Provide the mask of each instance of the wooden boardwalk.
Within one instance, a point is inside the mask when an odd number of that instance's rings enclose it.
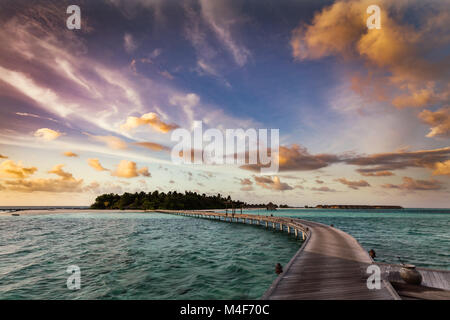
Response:
[[[338,229],[318,223],[293,218],[264,216],[249,214],[229,214],[204,211],[185,211],[155,210],[157,212],[234,222],[250,223],[275,228],[292,233],[305,240],[302,246],[288,264],[284,267],[284,271],[273,283],[261,299],[273,299],[292,300],[305,299],[309,300],[324,299],[360,299],[364,300],[383,299],[401,299],[388,281],[382,280],[380,289],[367,289],[367,276],[369,276],[366,272],[368,266],[374,264],[368,254],[352,236]]]

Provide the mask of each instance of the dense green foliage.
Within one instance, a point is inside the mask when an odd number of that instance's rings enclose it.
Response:
[[[214,209],[229,208],[233,206],[236,208],[247,207],[255,207],[240,201],[232,201],[230,197],[225,198],[220,195],[210,196],[187,191],[184,193],[170,192],[166,193],[156,191],[147,193],[143,192],[137,193],[124,193],[123,195],[113,194],[104,194],[97,197],[94,204],[90,205],[92,209],[142,209],[146,210],[157,209],[182,210]],[[257,205],[263,207],[266,205]]]

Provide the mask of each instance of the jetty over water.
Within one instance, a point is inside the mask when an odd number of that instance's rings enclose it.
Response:
[[[233,222],[254,224],[287,232],[303,239],[303,245],[285,267],[283,272],[273,283],[261,299],[272,299],[293,300],[306,299],[310,300],[323,299],[355,299],[370,300],[381,299],[386,300],[401,299],[388,281],[382,280],[380,289],[368,289],[367,284],[368,273],[366,268],[374,263],[369,255],[353,237],[346,233],[333,227],[318,223],[295,218],[266,216],[250,214],[231,214],[207,211],[186,211],[154,210],[156,212]]]

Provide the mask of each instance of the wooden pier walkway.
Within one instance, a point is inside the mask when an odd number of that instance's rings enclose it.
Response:
[[[367,289],[367,279],[369,275],[366,271],[368,266],[375,264],[368,254],[352,236],[338,229],[322,224],[294,218],[265,216],[250,214],[230,214],[206,211],[186,211],[154,210],[157,212],[234,222],[250,223],[285,231],[303,238],[304,242],[301,248],[284,268],[283,272],[273,283],[261,299],[280,299],[284,300],[349,299],[369,300],[378,299],[401,299],[388,281],[382,280],[380,289]]]

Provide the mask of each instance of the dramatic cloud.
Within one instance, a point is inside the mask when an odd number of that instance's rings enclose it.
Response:
[[[32,175],[37,171],[37,167],[23,167],[21,162],[15,163],[14,161],[10,160],[6,160],[1,163],[0,164],[0,178],[8,178],[21,179],[26,178]]]
[[[104,143],[110,148],[116,150],[120,150],[127,149],[127,144],[121,139],[115,136],[97,136],[86,133],[85,134],[87,135],[92,139],[96,141]]]
[[[51,141],[56,139],[62,135],[64,135],[63,134],[57,131],[47,128],[42,128],[40,129],[39,129],[34,132],[34,136],[42,139],[47,141]]]
[[[63,155],[67,157],[78,157],[78,154],[68,151],[66,152],[64,152]]]
[[[430,132],[425,136],[430,137],[450,137],[450,107],[446,107],[438,110],[434,112],[427,110],[422,111],[419,115],[420,119],[431,126]]]
[[[346,164],[368,167],[357,170],[361,173],[376,173],[382,171],[388,171],[400,169],[404,169],[410,167],[419,167],[431,169],[435,168],[436,163],[448,160],[450,156],[450,147],[448,147],[430,150],[408,151],[401,151],[389,153],[382,153],[365,156],[354,157],[346,160]]]
[[[403,177],[403,183],[398,185],[390,184],[386,184],[382,185],[383,188],[394,189],[398,189],[411,191],[420,190],[439,190],[444,189],[443,183],[439,181],[434,179],[426,180],[416,180],[412,178],[408,177]]]
[[[133,144],[135,144],[135,145],[149,149],[155,151],[168,151],[171,149],[168,147],[157,143],[151,142],[138,142]]]
[[[260,186],[267,189],[279,191],[291,190],[294,188],[292,187],[286,183],[282,183],[279,178],[279,177],[275,176],[271,177],[273,178],[261,176],[263,177],[254,176],[254,178],[256,185]]]
[[[433,175],[449,175],[450,177],[450,160],[448,160],[444,162],[437,162],[435,165],[435,170],[433,171]]]
[[[109,170],[105,168],[100,164],[99,159],[93,158],[89,159],[88,160],[88,165],[95,169],[95,170],[100,171],[107,171]]]
[[[0,159],[7,159],[8,157],[1,154],[0,155]]]
[[[383,1],[381,8],[381,29],[368,30],[366,23],[367,16],[366,12],[367,6],[378,3],[369,0],[341,1],[336,2],[317,13],[310,24],[302,24],[293,31],[291,40],[292,54],[297,60],[318,59],[330,56],[340,57],[347,61],[359,61],[368,70],[366,80],[353,82],[357,84],[358,92],[368,96],[374,90],[378,100],[384,100],[387,93],[393,105],[399,108],[408,107],[425,107],[436,103],[449,101],[447,84],[449,79],[447,55],[439,53],[446,50],[450,37],[448,2],[435,2],[425,9],[419,1]],[[415,16],[416,12],[421,19],[415,19],[414,24],[404,20],[408,16]],[[385,93],[380,95],[380,88],[384,89]]]
[[[340,178],[335,180],[347,186],[352,189],[357,190],[361,187],[369,187],[370,185],[367,181],[363,180],[357,181],[350,181],[344,178]]]
[[[350,165],[361,166],[356,171],[365,176],[391,176],[395,174],[390,171],[414,167],[430,169],[435,169],[436,164],[450,159],[450,147],[428,150],[408,151],[402,150],[395,152],[374,154],[365,156],[363,155],[345,155],[321,154],[313,155],[308,152],[306,148],[294,144],[291,148],[280,146],[279,157],[279,171],[304,171],[320,169],[336,163],[344,163]],[[256,165],[244,165],[239,168],[258,172],[263,166],[258,164]]]
[[[178,128],[178,125],[174,124],[169,124],[162,121],[156,113],[151,112],[140,116],[142,117],[137,117],[131,116],[127,118],[126,123],[121,125],[121,130],[125,131],[129,131],[138,127],[143,126],[149,126],[155,130],[164,133],[166,133],[174,129]]]
[[[326,167],[334,163],[340,162],[341,160],[337,155],[327,154],[322,154],[312,155],[308,152],[306,148],[293,144],[290,148],[285,146],[280,146],[279,151],[279,171],[303,171],[314,170]],[[263,165],[258,164],[256,165],[245,165],[240,168],[253,171],[259,171]]]
[[[147,167],[143,167],[140,169],[138,169],[136,163],[132,161],[124,160],[122,160],[118,165],[115,171],[111,172],[111,175],[114,176],[125,178],[132,178],[137,177],[140,175],[149,177],[150,176],[151,176],[149,172]]]

